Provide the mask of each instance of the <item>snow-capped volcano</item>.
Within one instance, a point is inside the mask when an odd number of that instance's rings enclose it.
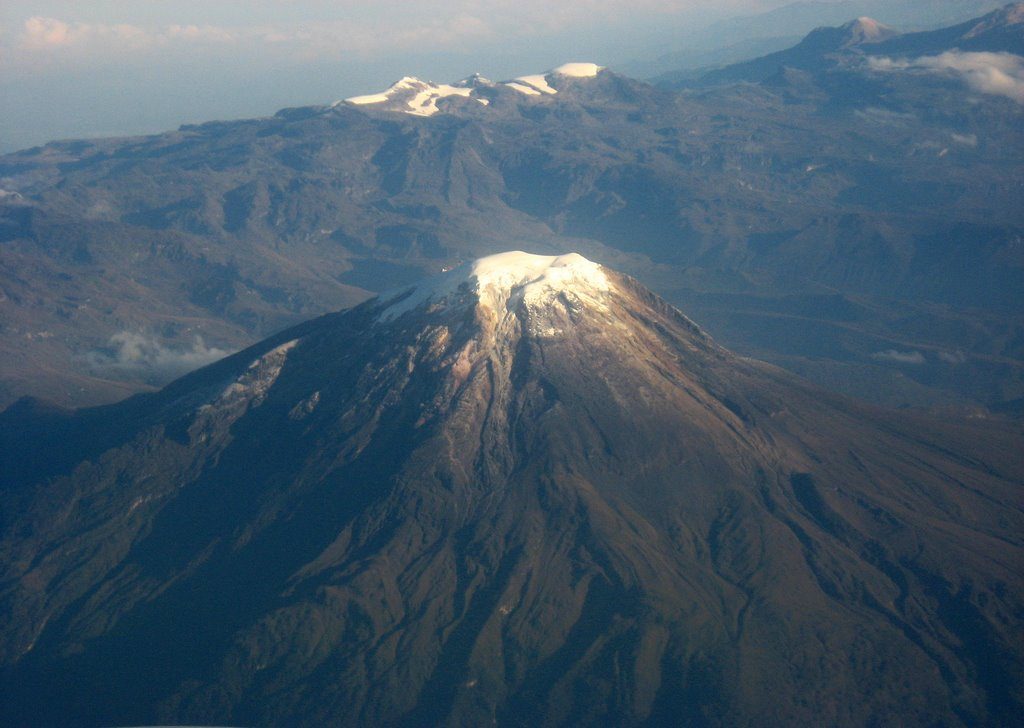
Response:
[[[451,84],[436,83],[408,76],[401,79],[382,92],[351,97],[335,102],[334,106],[345,104],[360,106],[374,106],[419,116],[431,116],[439,111],[438,102],[453,97],[471,98],[482,105],[488,105],[493,94],[503,88],[511,89],[526,96],[556,95],[562,79],[584,79],[596,77],[604,68],[590,62],[570,62],[541,74],[524,75],[508,81],[493,82],[478,74]]]
[[[1020,469],[1003,424],[949,433],[938,423],[880,413],[812,388],[775,368],[733,355],[635,280],[575,255],[543,256],[513,252],[482,258],[413,288],[299,325],[147,396],[70,415],[14,408],[0,415],[0,466],[16,452],[17,477],[0,472],[0,609],[15,618],[0,622],[0,711],[11,725],[255,724],[260,725],[706,725],[711,714],[728,724],[869,724],[881,714],[907,724],[1003,725],[1017,708],[989,700],[990,690],[1019,685],[974,667],[992,658],[1019,665],[1024,517],[1020,509]]]

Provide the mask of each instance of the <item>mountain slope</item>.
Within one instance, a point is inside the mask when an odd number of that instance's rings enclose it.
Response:
[[[963,52],[985,52],[996,53],[1003,52],[1024,55],[1024,3],[1016,2],[1007,5],[984,16],[947,28],[908,34],[886,41],[871,49],[871,53],[881,55],[926,55],[942,53],[954,49]]]
[[[711,84],[742,81],[756,82],[764,81],[780,73],[781,69],[790,68],[819,72],[836,65],[841,54],[870,52],[870,47],[882,43],[899,35],[896,30],[869,17],[861,17],[837,27],[823,27],[814,30],[793,47],[764,56],[728,66],[722,69],[710,71],[699,79],[701,84]]]
[[[931,421],[887,414],[823,393],[772,367],[731,355],[675,310],[631,280],[574,254],[552,258],[515,253],[481,259],[419,286],[310,322],[150,394],[110,407],[68,414],[22,404],[0,415],[0,463],[3,467],[0,603],[11,616],[0,641],[2,711],[17,725],[201,722],[264,724],[564,724],[664,722],[699,725],[784,722],[997,724],[1021,707],[1022,513],[1018,431],[984,423],[952,430]]]

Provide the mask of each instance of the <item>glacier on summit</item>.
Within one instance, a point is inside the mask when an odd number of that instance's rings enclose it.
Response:
[[[436,83],[409,76],[404,77],[382,92],[350,97],[335,102],[332,106],[336,107],[345,104],[359,106],[389,105],[387,109],[418,116],[431,116],[439,112],[438,101],[452,97],[472,98],[486,107],[491,99],[480,93],[506,87],[526,96],[554,95],[558,93],[559,79],[583,79],[595,77],[605,68],[596,64],[587,62],[570,62],[557,67],[543,74],[524,75],[508,81],[493,82],[477,74],[451,84]]]
[[[382,93],[351,97],[343,101],[355,105],[368,105],[388,102],[397,99],[407,107],[401,110],[412,115],[431,116],[438,111],[437,100],[452,96],[469,97],[473,88],[465,86],[429,83],[413,77],[403,77]],[[486,105],[486,99],[477,100]],[[336,106],[343,102],[336,102]]]
[[[407,287],[382,294],[380,299],[388,304],[378,317],[382,321],[390,321],[409,311],[431,302],[440,303],[460,291],[467,290],[476,293],[479,303],[497,312],[512,308],[515,303],[522,302],[529,306],[542,306],[561,293],[569,293],[592,300],[611,287],[602,266],[576,253],[553,256],[536,255],[520,251],[510,251],[481,258],[434,277],[412,288]]]

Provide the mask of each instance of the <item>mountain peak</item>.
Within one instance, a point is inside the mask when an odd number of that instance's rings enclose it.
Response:
[[[841,26],[843,38],[842,47],[847,48],[861,45],[877,43],[887,40],[899,34],[895,29],[867,16],[862,16]]]
[[[516,251],[510,251],[478,259],[441,274],[411,289],[407,288],[380,296],[387,304],[379,319],[386,321],[392,320],[406,312],[428,304],[451,304],[460,293],[473,293],[477,302],[495,312],[514,309],[521,304],[532,307],[545,305],[559,295],[570,294],[577,299],[596,302],[601,293],[610,289],[609,280],[601,266],[576,253],[548,256]]]
[[[796,48],[826,53],[855,48],[864,45],[880,43],[900,34],[897,30],[869,17],[862,16],[837,27],[820,27],[810,32]]]

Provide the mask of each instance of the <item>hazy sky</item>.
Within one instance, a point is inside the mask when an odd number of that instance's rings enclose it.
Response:
[[[377,91],[406,73],[445,82],[477,72],[498,79],[544,70],[572,59],[611,64],[669,49],[673,39],[722,17],[759,12],[783,5],[787,0],[493,0],[43,0],[0,0],[0,151],[9,151],[55,138],[158,131],[189,122],[270,114],[283,106],[324,103],[349,95]]]

